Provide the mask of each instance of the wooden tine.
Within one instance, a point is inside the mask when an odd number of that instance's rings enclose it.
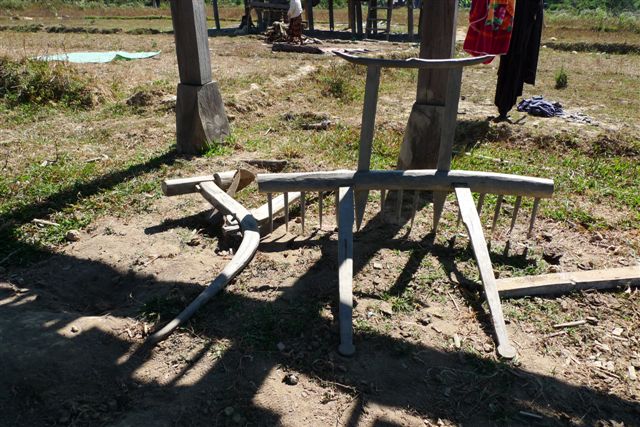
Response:
[[[272,193],[268,193],[267,196],[268,202],[268,206],[269,226],[269,232],[272,233],[273,231],[274,224],[273,211],[273,204]]]
[[[323,204],[324,192],[319,192],[318,198],[319,200],[319,229],[322,230],[323,222]]]
[[[385,189],[381,189],[380,192],[380,206],[381,216],[384,218],[385,201],[386,197],[386,191]]]
[[[300,199],[300,208],[301,212],[300,213],[301,219],[301,223],[302,235],[306,234],[305,233],[305,220],[306,196],[305,192],[301,192]]]
[[[284,194],[284,206],[285,226],[285,231],[288,232],[289,226],[289,201],[288,194],[286,191]]]
[[[335,212],[336,222],[336,226],[339,227],[339,190],[336,190],[335,193]]]
[[[407,234],[407,236],[409,235],[414,225],[415,218],[419,201],[420,194],[420,190],[414,190],[414,195],[412,209],[412,213],[410,225],[409,230]]]
[[[530,221],[529,228],[527,235],[527,239],[530,239],[532,235],[536,218],[537,214],[539,208],[540,198],[535,198]]]
[[[491,232],[491,236],[493,236],[495,232],[495,230],[499,216],[502,205],[503,199],[503,195],[498,195],[498,198],[496,204],[495,211],[492,224]]]
[[[401,189],[397,191],[396,216],[396,220],[397,224],[401,224],[401,218],[403,199],[403,190]]]
[[[433,225],[432,232],[435,234],[437,230],[442,214],[447,196],[447,193],[438,191],[439,192],[433,192]]]
[[[477,210],[479,217],[481,213],[483,208],[484,200],[485,202],[486,193],[480,193],[477,205]]]
[[[522,197],[517,195],[516,199],[513,212],[512,219],[509,230],[508,235],[510,237],[512,233],[515,226],[518,214],[521,205]]]

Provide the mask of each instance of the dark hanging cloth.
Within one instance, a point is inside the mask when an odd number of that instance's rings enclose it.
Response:
[[[506,116],[515,104],[517,99],[522,93],[524,83],[535,84],[543,20],[543,0],[517,0],[516,4],[513,31],[507,55],[501,56],[496,90],[495,103],[502,117]]]

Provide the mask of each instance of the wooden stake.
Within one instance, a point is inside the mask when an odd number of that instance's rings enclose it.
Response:
[[[517,217],[521,204],[522,197],[518,196],[516,199],[513,212],[512,219],[508,234],[510,237],[512,233],[516,223]]]
[[[481,193],[479,196],[477,207],[478,214],[480,217],[482,210],[486,195],[486,193]]]

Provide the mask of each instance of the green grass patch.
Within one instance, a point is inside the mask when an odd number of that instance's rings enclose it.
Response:
[[[26,58],[18,61],[11,60],[7,57],[0,57],[0,97],[10,108],[21,105],[36,106],[54,106],[59,105],[71,108],[91,108],[95,103],[91,84],[76,69],[64,63],[39,61]]]

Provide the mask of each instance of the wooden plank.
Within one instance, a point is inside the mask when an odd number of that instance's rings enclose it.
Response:
[[[334,54],[354,64],[368,66],[378,66],[382,68],[412,68],[424,70],[446,70],[460,68],[479,64],[494,56],[490,55],[475,57],[437,59],[415,58],[410,58],[402,60],[394,59],[389,59],[370,57],[363,57],[334,50]],[[442,103],[444,106],[444,97]]]
[[[464,184],[470,187],[474,192],[548,198],[552,196],[554,188],[553,180],[516,175],[461,170],[441,171],[431,170],[381,171],[377,170],[365,172],[346,171],[342,170],[335,171],[269,174],[257,174],[258,190],[265,193],[272,192],[297,191],[332,191],[339,187],[354,186],[356,190],[376,190],[383,189],[388,190],[413,189],[425,191],[453,191],[454,184]]]
[[[211,62],[209,51],[205,4],[200,0],[181,0],[170,2],[176,49],[180,79],[180,83],[188,85],[203,85],[212,81]]]
[[[354,212],[354,193],[352,188],[341,187],[339,190],[339,212],[338,247],[339,293],[339,314],[340,344],[338,350],[343,356],[351,356],[356,352],[353,343],[352,311],[353,307],[352,287],[353,285],[353,234]]]
[[[358,161],[358,171],[368,171],[370,167],[373,140],[375,131],[375,122],[381,69],[377,66],[368,66],[367,69],[364,104],[363,108]],[[355,213],[356,229],[360,229],[362,222],[368,199],[368,190],[356,192],[355,197]]]
[[[594,289],[602,290],[632,286],[636,287],[640,286],[640,265],[621,268],[548,274],[541,275],[507,278],[497,280],[497,286],[501,297],[511,298],[516,297],[544,295],[555,295],[569,293],[574,291]]]
[[[229,262],[204,291],[200,294],[177,316],[162,328],[149,337],[149,342],[154,344],[164,339],[178,327],[186,322],[201,307],[220,291],[251,261],[257,250],[260,240],[260,235],[257,223],[249,211],[212,182],[203,182],[200,186],[201,195],[212,204],[215,208],[224,213],[233,215],[240,225],[243,235],[241,243],[233,257]]]
[[[482,281],[494,328],[498,344],[498,353],[501,357],[510,359],[516,356],[516,350],[510,343],[504,319],[496,282],[486,242],[483,234],[479,216],[478,215],[470,189],[467,187],[456,187],[455,192],[458,202],[463,222],[467,229]]]

